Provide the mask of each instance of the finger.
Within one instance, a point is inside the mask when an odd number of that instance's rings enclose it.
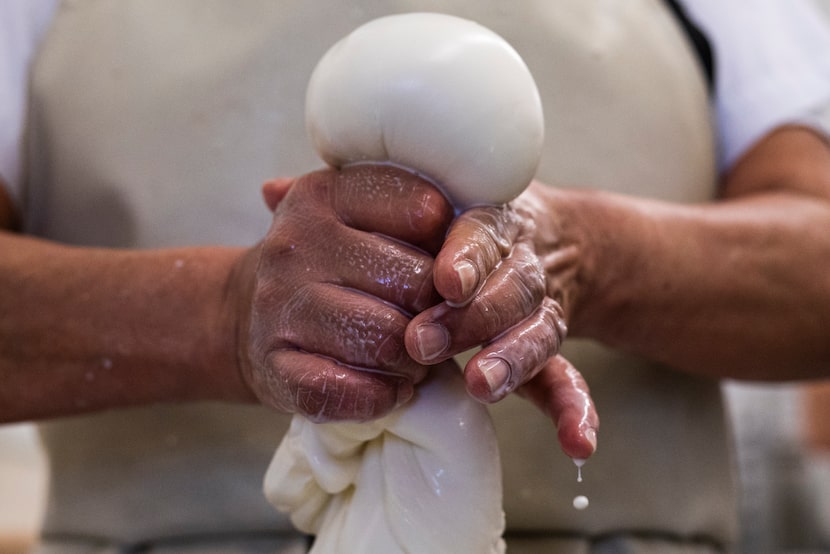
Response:
[[[583,459],[590,457],[595,451],[597,446],[597,431],[599,427],[599,418],[587,384],[579,371],[561,355],[550,359],[535,377],[519,389],[519,393],[529,399],[552,419],[558,430],[558,438],[563,451],[572,458]]]
[[[414,359],[422,363],[432,363],[440,361],[473,347],[490,341],[534,313],[545,297],[545,285],[543,271],[538,259],[526,243],[517,243],[512,252],[487,280],[481,289],[469,303],[460,307],[453,307],[446,302],[420,313],[409,325],[406,338],[408,350]]]
[[[340,171],[333,191],[333,205],[340,218],[348,225],[365,231],[383,234],[417,246],[433,253],[437,251],[443,241],[447,229],[454,215],[452,207],[440,191],[430,183],[412,173],[393,166],[367,164],[347,167]]]
[[[410,358],[406,351],[403,336],[408,319],[397,309],[372,297],[334,285],[313,282],[295,290],[283,305],[278,316],[271,325],[273,343],[286,343],[301,350],[334,359],[345,365],[398,376],[418,383],[425,376],[427,369]],[[268,292],[261,292],[265,306],[274,305],[275,299],[268,298]],[[265,320],[259,312],[254,317]]]
[[[514,244],[526,226],[518,215],[506,206],[473,208],[461,214],[453,224],[443,245],[436,259],[435,285],[440,295],[453,305],[462,305],[468,302],[492,272],[512,250]]]
[[[274,178],[264,183],[262,187],[262,192],[263,198],[268,208],[271,212],[275,211],[277,207],[287,194],[294,182],[294,178]]]
[[[265,403],[277,409],[299,413],[315,422],[338,421],[367,421],[383,416],[405,403],[413,396],[414,388],[411,380],[384,374],[362,371],[339,364],[333,360],[300,351],[282,349],[274,351],[268,356],[262,386]]]
[[[344,236],[350,236],[349,240],[330,242],[327,249],[334,249],[331,253],[332,259],[344,261],[339,266],[334,281],[342,286],[356,289],[395,305],[411,314],[418,313],[440,302],[440,298],[434,288],[432,279],[433,259],[422,251],[415,249],[382,236],[368,234],[350,229],[343,229]]]
[[[566,333],[566,328],[559,305],[547,297],[537,311],[486,346],[469,361],[464,372],[467,388],[471,395],[483,402],[496,402],[534,377],[549,359],[558,353]]]
[[[305,271],[303,277],[310,281],[322,281],[354,289],[394,305],[410,314],[417,313],[440,301],[432,283],[433,260],[422,251],[385,237],[349,228],[332,218],[315,219],[312,224],[301,219],[306,215],[293,216],[275,221],[263,246],[261,261],[261,274],[282,276],[286,264],[296,260]]]

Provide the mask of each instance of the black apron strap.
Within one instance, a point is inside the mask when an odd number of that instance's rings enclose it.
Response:
[[[715,72],[715,63],[714,54],[710,42],[702,30],[691,21],[680,3],[676,0],[665,0],[667,5],[671,10],[681,24],[686,33],[697,54],[698,59],[705,73],[710,94],[714,91]]]

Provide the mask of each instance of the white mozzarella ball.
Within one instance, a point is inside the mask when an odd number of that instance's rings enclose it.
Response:
[[[456,207],[504,203],[518,196],[534,176],[541,153],[544,131],[541,101],[533,77],[518,53],[501,37],[477,23],[453,16],[430,13],[413,13],[380,18],[361,26],[332,47],[319,62],[310,79],[306,100],[307,129],[315,149],[326,162],[335,167],[364,162],[390,163],[416,171],[440,185]]]

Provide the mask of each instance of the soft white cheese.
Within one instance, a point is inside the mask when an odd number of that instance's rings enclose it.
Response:
[[[364,24],[332,47],[323,57],[310,78],[306,100],[307,131],[316,150],[328,164],[337,167],[356,162],[389,162],[418,171],[442,186],[455,206],[462,209],[473,205],[505,203],[520,194],[535,175],[545,135],[541,100],[531,73],[517,52],[502,37],[474,22],[445,14],[415,13],[385,17]]]

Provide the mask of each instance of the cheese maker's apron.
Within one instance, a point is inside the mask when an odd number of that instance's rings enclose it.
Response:
[[[474,0],[377,2],[161,0],[66,0],[36,61],[33,83],[26,209],[30,233],[72,244],[140,248],[203,244],[252,244],[262,237],[271,219],[260,198],[260,183],[274,175],[297,175],[321,166],[304,134],[304,87],[317,60],[330,45],[361,23],[384,14],[407,11],[443,11],[477,20],[507,38],[526,60],[539,85],[547,121],[545,149],[538,177],[549,184],[594,187],[679,202],[701,202],[713,197],[715,184],[714,146],[706,89],[701,69],[676,20],[657,0],[478,1]],[[573,464],[559,449],[551,423],[524,401],[512,397],[492,408],[502,448],[509,552],[706,552],[727,546],[734,534],[734,492],[718,383],[683,375],[587,341],[568,341],[566,354],[588,379],[602,419],[599,451],[584,468],[585,481],[578,485]],[[263,500],[260,481],[289,419],[254,407],[201,404],[185,406],[157,406],[72,418],[40,426],[53,472],[41,552],[305,552],[308,542]],[[591,498],[590,509],[576,512],[570,502],[579,493]]]

